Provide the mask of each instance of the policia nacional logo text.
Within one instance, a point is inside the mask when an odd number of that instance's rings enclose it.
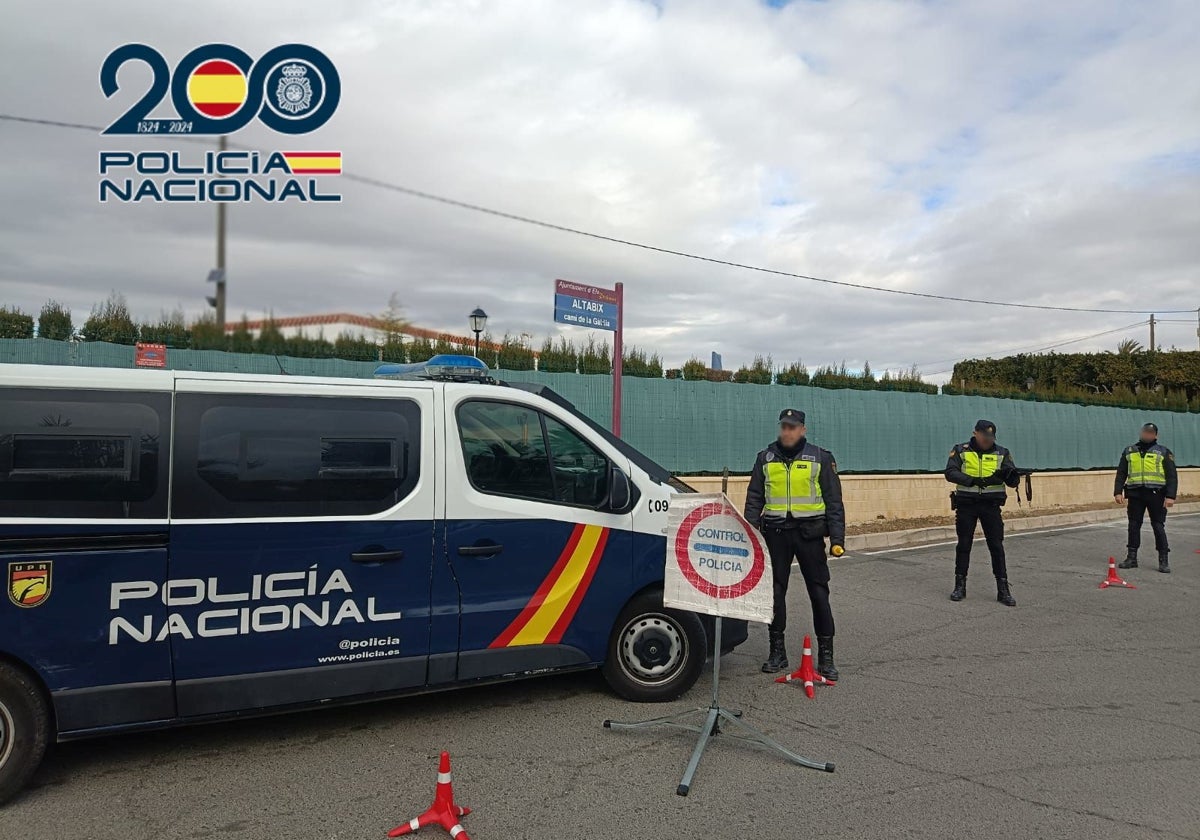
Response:
[[[342,196],[322,185],[321,176],[341,174],[341,152],[261,152],[225,150],[190,155],[177,151],[100,151],[99,156],[99,202],[227,202],[242,203],[257,201],[280,203],[290,200],[301,202],[341,202]]]
[[[387,610],[375,597],[357,598],[345,574],[339,569],[320,574],[315,566],[308,569],[255,575],[230,583],[215,577],[200,579],[171,579],[162,584],[151,580],[113,582],[110,589],[108,644],[161,642],[173,636],[185,639],[237,636],[294,630],[309,626],[320,627],[398,621],[403,617],[400,611]],[[152,605],[156,600],[167,608],[165,615]]]
[[[231,44],[207,43],[184,55],[172,70],[163,55],[149,45],[131,42],[111,51],[100,68],[100,90],[109,99],[121,89],[119,70],[127,64],[142,64],[152,71],[148,87],[101,133],[106,136],[180,135],[226,137],[256,121],[281,135],[294,136],[312,132],[326,123],[338,107],[341,85],[335,65],[319,50],[306,44],[283,44],[256,58]],[[103,203],[287,202],[341,202],[341,198],[322,177],[341,175],[342,164],[340,151],[228,151],[222,139],[219,150],[189,152],[152,150],[106,149],[99,152],[99,200]]]

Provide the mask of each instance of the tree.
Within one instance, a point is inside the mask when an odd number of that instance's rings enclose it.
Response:
[[[380,359],[380,353],[384,346],[379,346],[361,334],[354,334],[344,330],[335,340],[333,346],[333,353],[337,358],[358,361],[376,361]],[[385,361],[404,362],[403,358],[397,359],[389,358]]]
[[[433,345],[428,338],[420,337],[416,337],[407,343],[407,357],[408,361],[413,363],[426,361],[436,355]]]
[[[147,342],[160,343],[173,348],[189,348],[191,344],[191,333],[186,324],[182,310],[177,309],[170,313],[163,312],[156,323],[147,323],[140,326],[139,331],[139,340]]]
[[[694,357],[686,361],[682,366],[683,378],[688,381],[701,381],[709,379],[707,374],[708,370],[707,366],[700,360]]]
[[[636,347],[632,346],[625,351],[623,358],[623,374],[627,376],[647,378],[663,378],[663,371],[661,359],[657,354],[648,355],[647,352]]]
[[[506,333],[500,345],[496,360],[496,368],[503,370],[517,371],[522,370],[533,370],[535,366],[535,357],[532,349],[528,344],[526,336],[515,338]]]
[[[244,314],[233,331],[229,333],[226,339],[227,345],[230,352],[247,353],[259,352],[256,346],[255,337],[250,329],[247,316]]]
[[[138,341],[138,327],[130,315],[126,300],[120,293],[113,291],[104,302],[95,306],[82,329],[82,338],[86,341],[103,341],[117,344],[132,345]]]
[[[808,385],[810,381],[810,376],[806,366],[799,359],[797,361],[780,370],[776,376],[776,383],[782,385]]]
[[[1116,352],[1118,355],[1127,356],[1142,352],[1143,348],[1141,344],[1135,340],[1131,339],[1125,339],[1118,344]]]
[[[255,340],[253,352],[276,355],[286,352],[286,340],[271,315],[263,323],[259,334]]]
[[[379,328],[381,335],[381,357],[389,361],[403,362],[407,354],[403,350],[404,333],[409,327],[409,322],[404,317],[398,294],[394,292],[389,298],[387,308],[378,316]]]
[[[69,340],[74,333],[74,327],[70,310],[57,301],[52,299],[46,302],[41,309],[38,319],[37,333],[38,337],[55,340]]]
[[[200,350],[224,350],[229,349],[229,341],[223,331],[216,322],[215,314],[207,313],[191,324],[190,330],[191,334],[191,349]]]
[[[581,374],[612,374],[611,352],[607,340],[597,344],[593,335],[589,334],[586,343],[579,352],[578,359],[578,369]]]
[[[545,372],[563,372],[574,373],[578,371],[578,354],[572,342],[564,336],[559,336],[557,342],[548,337],[543,343],[538,362],[538,369]]]
[[[0,307],[0,338],[28,339],[33,337],[34,331],[34,324],[32,316],[25,314],[16,308]]]
[[[736,371],[733,376],[733,381],[741,383],[767,385],[772,384],[773,374],[773,363],[771,357],[756,356],[749,367],[743,366]]]

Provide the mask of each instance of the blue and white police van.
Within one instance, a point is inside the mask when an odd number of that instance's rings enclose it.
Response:
[[[0,803],[15,794],[32,774],[51,740],[194,723],[596,667],[619,696],[636,701],[673,700],[693,686],[710,651],[705,618],[662,607],[666,516],[674,490],[668,473],[544,388],[494,383],[481,361],[445,355],[419,365],[384,366],[374,380],[9,365],[0,365],[0,567],[6,592],[0,599]],[[745,624],[727,623],[726,652],[746,637]]]

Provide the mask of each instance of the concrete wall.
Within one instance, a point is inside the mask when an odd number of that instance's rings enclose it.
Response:
[[[948,496],[953,487],[940,475],[848,475],[842,477],[848,524],[857,524],[879,519],[907,519],[949,515]],[[1115,471],[1038,472],[1033,477],[1033,509],[1052,513],[1056,508],[1111,501]],[[1200,468],[1180,469],[1180,495],[1200,496]],[[700,492],[718,492],[721,487],[721,477],[680,477]],[[744,504],[748,476],[730,476],[728,494],[739,507]],[[1010,506],[1017,506],[1012,496],[1015,491],[1010,491]]]

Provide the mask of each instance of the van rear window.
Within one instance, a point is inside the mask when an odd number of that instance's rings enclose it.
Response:
[[[263,396],[182,394],[177,397],[176,458],[173,515],[178,518],[237,518],[363,515],[383,511],[401,502],[415,487],[419,478],[420,407],[408,399],[341,398],[318,396]]]
[[[164,451],[169,437],[170,395],[157,393],[0,388],[0,516],[19,517],[127,519],[132,518],[165,519],[167,504],[167,463]]]

